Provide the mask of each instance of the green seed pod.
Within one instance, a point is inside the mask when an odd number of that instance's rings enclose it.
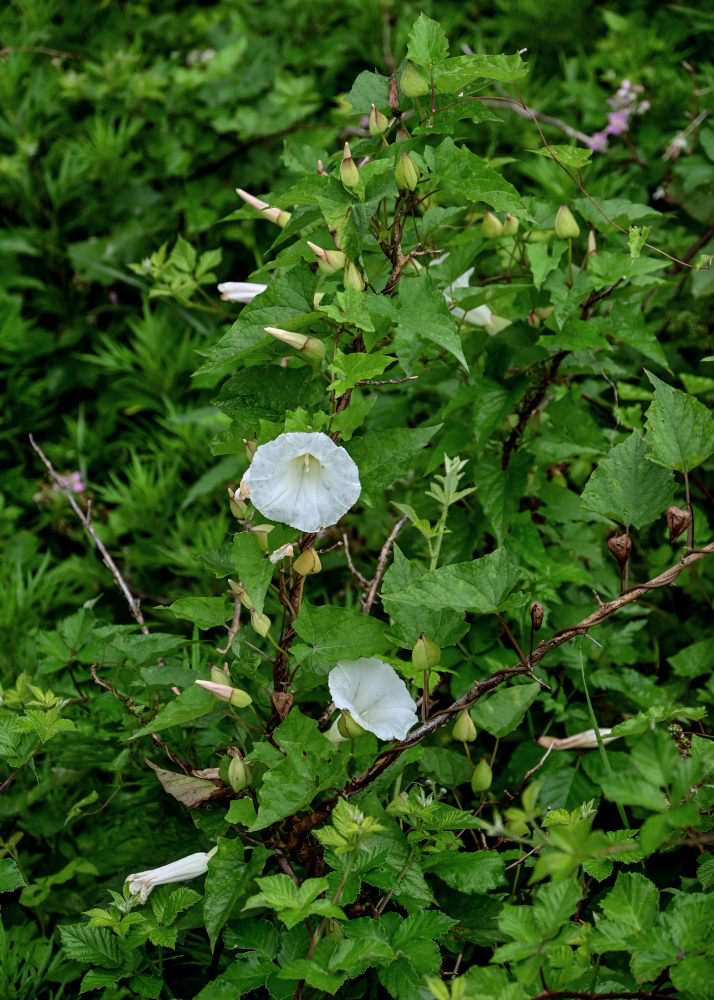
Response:
[[[345,141],[343,156],[340,167],[340,177],[343,184],[349,188],[355,188],[359,183],[359,171],[351,154],[349,143]]]
[[[334,274],[345,266],[346,258],[344,252],[337,250],[330,250],[322,248],[308,240],[307,244],[317,258],[318,267],[321,272],[328,275]]]
[[[415,668],[421,672],[428,670],[438,665],[441,659],[441,650],[434,642],[422,633],[421,633],[416,642],[412,652],[412,662]]]
[[[259,524],[252,527],[251,530],[255,536],[261,550],[264,552],[268,552],[268,534],[272,531],[274,526],[270,524]]]
[[[395,137],[395,142],[399,143],[411,139],[411,136],[407,128],[400,124],[398,127]]]
[[[476,739],[476,728],[467,710],[462,710],[457,718],[456,722],[453,727],[452,734],[454,740],[465,743],[472,742]]]
[[[352,288],[358,291],[364,291],[364,280],[360,272],[352,260],[348,259],[344,270],[343,281],[345,288]]]
[[[400,190],[405,190],[414,191],[417,187],[419,176],[418,170],[414,162],[406,152],[402,152],[396,164],[394,172],[394,178],[397,185]]]
[[[400,88],[403,94],[409,98],[415,98],[430,93],[430,83],[422,74],[412,62],[408,61],[400,79]]]
[[[503,224],[503,236],[515,236],[518,231],[519,225],[519,220],[510,213],[507,214]]]
[[[315,574],[321,572],[321,563],[319,557],[313,548],[311,547],[306,549],[294,560],[292,565],[294,570],[301,576],[306,576]]]
[[[271,622],[267,615],[263,614],[259,614],[252,608],[250,612],[251,618],[251,624],[256,633],[262,637],[266,636],[270,629]]]
[[[482,235],[486,238],[492,239],[500,237],[504,234],[504,227],[502,222],[491,212],[487,211],[484,216],[482,221],[481,230]]]
[[[372,136],[383,134],[387,129],[389,124],[388,118],[372,104],[369,119],[369,131]]]
[[[579,236],[580,230],[576,220],[569,208],[565,205],[560,205],[555,220],[555,230],[556,236],[562,239],[573,239]]]
[[[492,784],[493,776],[491,767],[486,759],[483,757],[475,767],[471,779],[471,784],[472,790],[476,793],[486,792]]]
[[[365,734],[365,730],[360,724],[356,722],[347,710],[343,710],[338,722],[338,730],[346,739],[353,739]]]
[[[239,752],[232,756],[228,771],[228,777],[229,783],[234,792],[239,792],[245,789],[249,783],[249,769],[245,764]]]

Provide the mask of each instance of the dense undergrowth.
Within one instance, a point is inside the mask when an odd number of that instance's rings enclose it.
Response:
[[[22,0],[0,12],[0,355],[6,378],[0,420],[0,997],[708,997],[711,961],[714,81],[706,38],[714,16],[679,4],[90,4]],[[310,473],[311,448],[332,436],[342,463],[328,511],[356,467],[361,494],[333,516],[305,521],[310,495],[276,513],[250,477],[230,503],[257,447],[307,433],[305,474],[274,467],[273,482]],[[374,723],[373,705],[345,696],[333,670],[375,657],[416,716],[404,732]],[[205,881],[153,890],[125,876],[200,854],[183,876],[206,873]],[[333,746],[333,700],[366,723]],[[219,282],[254,281],[250,304],[219,298]],[[236,688],[232,704],[196,686],[196,679]],[[237,187],[281,210],[263,214],[237,198]],[[112,573],[82,519],[115,561]]]

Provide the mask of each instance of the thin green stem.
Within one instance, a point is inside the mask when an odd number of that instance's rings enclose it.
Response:
[[[582,653],[582,649],[579,649],[580,656],[581,674],[587,703],[591,721],[597,739],[598,747],[606,773],[610,776],[613,774],[605,746],[602,739],[590,697],[584,669],[584,661]],[[622,803],[615,803],[622,822],[626,829],[630,829],[630,825]]]

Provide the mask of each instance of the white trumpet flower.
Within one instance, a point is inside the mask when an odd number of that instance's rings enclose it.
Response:
[[[391,666],[376,658],[361,658],[353,661],[342,660],[329,672],[328,683],[330,693],[336,707],[349,713],[353,721],[382,740],[404,739],[409,731],[418,721],[414,702],[409,694],[405,683]]]
[[[337,445],[324,433],[288,432],[257,448],[250,469],[250,498],[254,506],[268,519],[278,521],[306,532],[316,532],[337,522],[358,500],[361,490],[358,467],[345,449]]]
[[[193,854],[161,867],[129,875],[124,880],[129,883],[129,890],[132,895],[138,894],[141,902],[145,903],[153,888],[159,885],[193,879],[205,873],[208,868],[208,862],[218,848],[214,848],[205,854],[201,852]]]
[[[237,282],[229,281],[227,282],[219,283],[217,287],[222,300],[248,304],[256,297],[267,289],[267,285],[259,283],[245,282]]]

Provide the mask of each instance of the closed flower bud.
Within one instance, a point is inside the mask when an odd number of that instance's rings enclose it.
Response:
[[[232,757],[228,770],[228,778],[230,786],[234,792],[239,792],[245,789],[249,783],[249,769],[244,762],[240,752],[236,751]]]
[[[274,526],[270,524],[257,524],[252,527],[251,531],[255,536],[261,550],[261,551],[266,552],[268,551],[268,534],[272,531]]]
[[[251,696],[243,690],[224,683],[217,683],[211,680],[207,681],[202,679],[198,679],[194,682],[211,693],[215,697],[225,701],[237,708],[243,708],[251,704],[252,700]]]
[[[229,498],[229,504],[231,512],[237,519],[244,519],[248,513],[248,507],[244,501],[237,498],[237,494],[235,493],[229,488],[228,492]]]
[[[313,307],[316,311],[325,295],[325,291],[316,291],[313,296]]]
[[[483,218],[481,226],[481,232],[484,237],[491,239],[501,237],[504,233],[504,227],[502,222],[492,212],[487,211]]]
[[[503,224],[503,236],[515,236],[518,231],[519,225],[519,220],[510,213],[507,214]]]
[[[308,246],[316,256],[319,270],[324,274],[331,275],[344,267],[346,259],[345,255],[342,251],[324,249],[315,244],[310,241],[306,241]]]
[[[416,642],[413,648],[412,655],[412,662],[415,668],[421,672],[432,668],[439,664],[441,657],[441,650],[436,644],[423,633],[421,633]]]
[[[293,562],[293,568],[300,576],[306,576],[315,574],[321,572],[321,563],[319,557],[313,548],[311,547],[304,550]]]
[[[669,531],[669,538],[671,544],[690,526],[692,519],[692,515],[690,511],[679,508],[675,506],[670,506],[666,512],[666,519]]]
[[[345,288],[351,288],[358,291],[363,291],[364,287],[364,280],[360,272],[352,260],[348,259],[344,269],[343,282]]]
[[[247,457],[249,462],[251,462],[257,448],[257,443],[254,441],[250,441],[247,439],[243,439]]]
[[[627,534],[624,534],[610,537],[607,542],[609,550],[616,559],[621,567],[626,564],[630,556],[632,548],[631,537]]]
[[[269,633],[271,622],[267,615],[258,613],[255,609],[251,609],[250,613],[251,619],[251,624],[256,633],[262,637],[264,637]]]
[[[406,152],[402,152],[396,164],[394,172],[394,178],[397,185],[400,190],[405,190],[414,191],[418,183],[418,171],[414,162]]]
[[[324,343],[320,340],[303,334],[272,327],[264,327],[265,331],[277,339],[315,360],[322,360],[325,356],[326,351]]]
[[[529,611],[532,623],[533,630],[536,631],[540,629],[542,625],[544,616],[544,609],[542,604],[535,600],[531,605]]]
[[[350,150],[349,143],[345,142],[343,157],[340,166],[340,177],[343,184],[349,188],[355,188],[359,183],[359,171],[352,157]]]
[[[394,73],[392,73],[389,80],[387,101],[388,105],[392,111],[396,111],[399,104],[399,95]]]
[[[555,232],[557,237],[563,239],[573,239],[579,236],[580,230],[576,220],[569,208],[565,205],[560,205],[555,220]]]
[[[476,793],[486,792],[490,787],[492,783],[493,777],[491,766],[485,758],[482,758],[475,767],[471,777],[471,784],[472,790]]]
[[[594,230],[589,230],[588,235],[588,249],[587,251],[588,255],[595,255],[597,251],[596,239]]]
[[[242,189],[236,189],[237,193],[245,202],[249,204],[262,214],[265,218],[283,228],[290,219],[291,213],[270,205],[246,191]]]
[[[343,710],[338,721],[338,729],[342,736],[348,739],[353,739],[365,734],[366,730],[358,723],[353,718],[347,710]]]
[[[411,139],[411,135],[406,127],[401,124],[398,127],[395,137],[395,142],[399,143]]]
[[[233,597],[237,597],[245,608],[250,611],[253,606],[246,589],[240,581],[238,582],[228,579],[229,588]]]
[[[428,81],[411,61],[408,61],[400,79],[400,87],[402,92],[406,97],[414,98],[430,93],[430,85]]]
[[[369,131],[372,136],[384,134],[389,124],[387,117],[372,104],[369,119]]]
[[[453,727],[452,734],[454,740],[465,743],[472,742],[476,739],[476,729],[468,710],[462,710],[459,715]]]

